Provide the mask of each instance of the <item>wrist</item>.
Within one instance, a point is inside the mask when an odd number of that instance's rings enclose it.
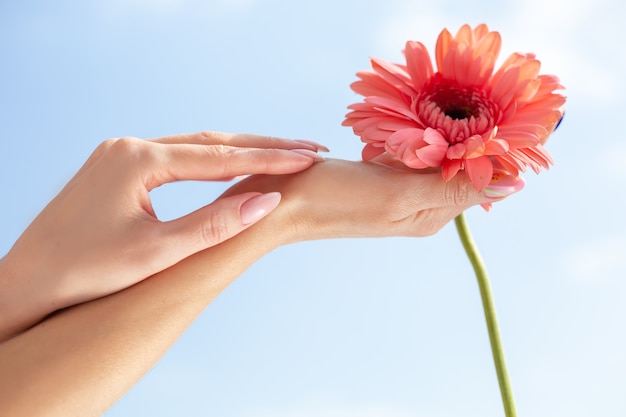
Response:
[[[259,235],[260,244],[265,245],[269,248],[268,252],[280,246],[303,241],[340,237],[351,234],[349,230],[342,230],[343,227],[350,223],[350,219],[346,219],[346,209],[339,206],[335,188],[330,184],[325,184],[317,177],[326,175],[325,171],[332,170],[332,166],[342,162],[338,161],[327,160],[316,164],[304,171],[296,174],[286,175],[254,175],[243,180],[231,187],[223,196],[227,196],[251,191],[264,193],[275,192],[281,192],[281,200],[277,207],[268,215],[252,227],[251,230],[262,231]]]
[[[253,233],[255,238],[248,240],[255,245],[259,253],[266,254],[281,246],[296,242],[304,239],[298,239],[301,234],[298,230],[299,226],[294,210],[294,202],[290,199],[282,195],[281,200],[277,207],[270,213],[256,224],[252,226],[250,230],[246,230],[244,234]]]
[[[277,208],[264,220],[266,228],[266,235],[268,239],[268,243],[273,248],[299,242],[339,237],[341,224],[337,219],[337,211],[333,207],[333,198],[321,196],[317,193],[311,193],[309,188],[302,185],[300,181],[291,181],[292,177],[288,177],[277,187],[283,196]],[[299,177],[306,176],[306,173],[300,173]]]

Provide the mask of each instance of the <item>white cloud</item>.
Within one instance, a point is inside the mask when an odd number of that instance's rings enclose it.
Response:
[[[623,162],[626,161],[626,142],[612,140],[610,146],[611,147],[605,149],[600,155],[596,165],[599,169],[600,173],[600,177],[617,182],[621,185],[626,181],[626,164]]]
[[[186,8],[195,10],[204,9],[208,12],[215,13],[244,13],[252,10],[256,4],[258,0],[216,0],[208,2],[204,2],[199,0],[110,0],[99,3],[103,12],[110,16],[116,17],[123,16],[130,14],[148,14],[154,16],[162,16],[164,17],[181,12]]]
[[[362,408],[352,408],[340,406],[334,407],[321,408],[317,406],[301,406],[296,408],[277,410],[255,410],[248,413],[245,417],[382,417],[411,417],[413,414],[400,410],[377,406]]]
[[[167,15],[179,10],[187,3],[186,0],[109,0],[109,1],[101,3],[101,7],[110,15],[116,16],[139,12],[161,15]]]
[[[534,52],[542,63],[542,72],[559,75],[566,88],[568,95],[581,95],[596,102],[617,101],[626,87],[622,75],[626,67],[626,55],[619,53],[623,49],[621,36],[611,32],[622,25],[614,11],[620,8],[616,0],[597,1],[593,0],[529,0],[522,2],[511,2],[504,7],[493,9],[487,4],[477,4],[470,10],[460,2],[430,2],[426,3],[403,0],[394,3],[395,14],[382,24],[378,31],[376,47],[385,54],[382,58],[394,61],[401,60],[400,51],[407,39],[420,40],[433,53],[436,37],[444,26],[453,32],[463,23],[476,24],[482,22],[488,23],[491,29],[500,31],[503,36],[502,56],[500,62],[513,51]]]
[[[535,52],[542,63],[542,72],[555,74],[559,76],[567,89],[568,95],[580,94],[595,101],[617,100],[619,95],[618,91],[624,88],[621,72],[623,64],[612,62],[615,57],[602,54],[604,50],[620,51],[622,47],[620,38],[616,36],[606,36],[601,23],[612,19],[611,12],[617,5],[611,5],[614,0],[603,1],[585,0],[530,0],[516,3],[517,7],[509,16],[503,50],[512,51]]]
[[[220,0],[213,3],[217,6],[217,7],[224,11],[237,12],[246,12],[251,10],[256,4],[256,0]]]
[[[626,271],[626,236],[610,236],[599,239],[587,241],[586,243],[573,248],[563,257],[564,268],[569,276],[587,281],[594,281],[606,279],[612,277],[622,277]]]
[[[381,58],[389,60],[397,60],[402,57],[401,52],[407,40],[414,40],[422,42],[432,54],[437,36],[444,26],[452,30],[459,25],[451,26],[450,17],[443,9],[439,8],[436,2],[430,2],[426,4],[418,4],[412,1],[403,1],[394,4],[393,10],[397,11],[397,14],[390,16],[377,31],[375,48],[383,52]]]

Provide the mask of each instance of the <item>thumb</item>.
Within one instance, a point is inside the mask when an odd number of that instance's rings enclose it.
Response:
[[[169,249],[168,257],[176,258],[173,263],[202,250],[216,245],[231,238],[252,225],[264,217],[277,207],[281,198],[281,194],[277,192],[272,192],[265,194],[252,192],[221,198],[206,206],[178,219],[163,223],[161,236],[169,241],[164,245]]]
[[[496,175],[485,189],[481,191],[476,191],[465,174],[458,174],[453,178],[446,182],[443,190],[443,198],[445,206],[466,208],[471,206],[480,204],[487,207],[492,203],[503,199],[510,195],[519,191],[524,187],[525,183],[521,177],[508,174],[502,174]]]

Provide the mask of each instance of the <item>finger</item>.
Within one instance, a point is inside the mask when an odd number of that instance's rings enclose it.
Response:
[[[442,178],[443,183],[443,187],[439,187],[438,191],[440,192],[440,205],[437,207],[448,207],[455,208],[459,207],[463,209],[468,208],[474,205],[485,203],[491,200],[482,193],[477,191],[476,191],[464,173],[461,173],[447,181]]]
[[[406,207],[414,207],[410,210],[438,209],[447,207],[464,209],[474,205],[493,201],[474,189],[464,174],[460,173],[448,181],[443,179],[441,173],[412,173],[406,172],[400,177],[404,185],[401,186],[407,190],[406,199],[413,202]]]
[[[433,235],[437,233],[447,224],[465,210],[459,207],[440,207],[422,210],[394,224],[398,235],[402,236],[421,237],[425,237]]]
[[[443,180],[441,177],[440,186],[436,188],[440,205],[437,207],[455,207],[468,208],[472,206],[480,204],[486,207],[490,204],[501,200],[516,192],[520,191],[525,185],[524,181],[520,177],[506,176],[493,181],[482,191],[476,191],[464,173],[460,173],[448,181]]]
[[[179,180],[216,180],[251,174],[287,174],[301,171],[309,167],[314,163],[324,159],[312,151],[303,149],[286,150],[282,149],[268,149],[242,148],[220,145],[213,145],[209,146],[184,144],[176,145],[168,145],[154,144],[161,147],[160,157],[156,158],[156,166],[145,174],[145,183],[148,188],[152,189],[162,184]]]
[[[164,144],[192,144],[215,145],[224,145],[237,147],[252,148],[299,149],[307,149],[317,151],[327,152],[330,150],[325,146],[313,141],[299,139],[293,140],[273,137],[248,134],[236,134],[211,131],[188,134],[182,134],[153,139],[151,141]]]
[[[167,265],[171,265],[195,253],[218,244],[231,238],[260,220],[272,211],[280,203],[281,194],[276,192],[264,194],[252,192],[242,194],[218,199],[213,203],[183,217],[172,221],[159,224],[162,229],[160,235],[165,243],[162,247]]]

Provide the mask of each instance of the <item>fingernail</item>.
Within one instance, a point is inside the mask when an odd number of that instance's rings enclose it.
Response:
[[[494,172],[493,178],[489,185],[484,189],[483,194],[487,197],[496,199],[506,197],[523,189],[525,185],[523,178],[514,176],[504,172]]]
[[[319,143],[313,141],[307,140],[300,139],[296,140],[293,140],[296,142],[308,145],[315,147],[318,151],[327,152],[331,151],[327,147]]]
[[[312,158],[316,161],[324,161],[325,159],[320,155],[310,150],[304,149],[293,149],[289,151],[299,154]]]
[[[258,195],[248,200],[241,205],[240,210],[240,217],[242,225],[248,225],[256,222],[265,216],[277,207],[281,199],[281,194],[278,192],[270,192],[270,193]]]

